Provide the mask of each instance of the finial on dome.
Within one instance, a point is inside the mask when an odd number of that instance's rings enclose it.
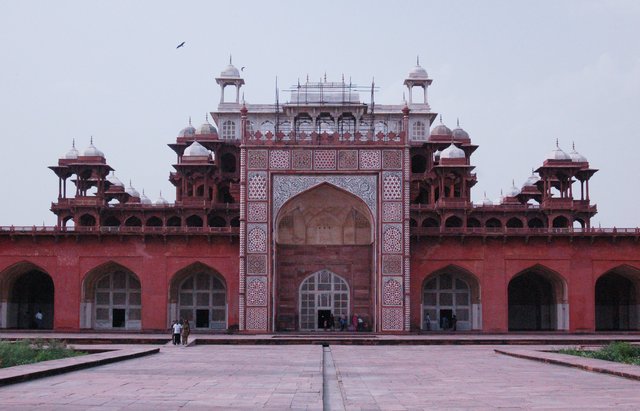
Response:
[[[418,66],[420,65],[419,60],[419,55],[417,55],[416,58],[416,65]]]
[[[572,148],[575,152],[575,143],[573,140],[572,144]]]
[[[75,148],[75,138],[73,138],[72,141],[72,148],[76,149]]]
[[[326,84],[327,80],[327,77],[326,72],[325,70],[324,77],[324,81]]]
[[[560,139],[556,138],[556,147],[559,148],[559,140]]]
[[[90,136],[90,144],[93,144],[93,136]]]
[[[460,126],[460,124],[459,119],[458,117],[456,122],[458,129]]]
[[[307,72],[306,79],[306,83],[310,82],[309,81],[309,75]]]
[[[209,123],[208,122],[208,113],[205,113],[205,122]]]
[[[189,117],[189,121],[188,119],[189,126],[192,126],[192,120],[190,115]]]
[[[229,60],[229,64],[232,65],[232,55],[230,52]]]
[[[442,114],[439,115],[440,123],[443,124],[442,115]]]

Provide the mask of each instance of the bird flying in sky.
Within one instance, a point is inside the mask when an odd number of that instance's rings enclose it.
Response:
[[[184,40],[183,42],[179,44],[176,48],[177,49],[183,47],[185,44]]]

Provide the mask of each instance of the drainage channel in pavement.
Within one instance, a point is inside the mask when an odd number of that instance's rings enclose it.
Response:
[[[331,349],[329,344],[322,344],[322,362],[323,392],[322,391],[323,409],[325,411],[345,410],[345,395],[340,375],[335,365],[332,355]]]

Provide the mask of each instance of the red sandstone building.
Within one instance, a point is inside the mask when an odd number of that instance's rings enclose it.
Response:
[[[589,180],[596,170],[575,150],[567,154],[557,146],[520,188],[515,186],[497,202],[471,203],[471,190],[477,181],[470,158],[477,147],[461,127],[451,130],[438,121],[428,102],[427,91],[432,81],[418,64],[406,77],[407,102],[399,105],[364,103],[359,95],[375,91],[340,82],[304,82],[293,87],[287,103],[249,104],[240,100],[240,90],[245,82],[231,63],[216,79],[222,90],[218,109],[211,114],[218,128],[207,122],[197,129],[189,124],[169,146],[177,155],[169,179],[177,191],[175,204],[160,198],[154,201],[118,181],[102,153],[92,143],[83,152],[73,148],[49,168],[58,176],[59,196],[50,209],[58,216],[56,227],[2,227],[0,234],[0,328],[31,328],[38,309],[44,313],[44,327],[59,330],[165,330],[173,319],[190,318],[196,330],[238,330],[253,332],[320,330],[327,315],[359,317],[376,333],[442,329],[456,315],[458,329],[497,332],[516,330],[560,330],[576,332],[640,329],[640,232],[636,229],[593,229],[589,221],[597,209],[589,200]],[[225,98],[225,88],[234,88],[230,101]]]

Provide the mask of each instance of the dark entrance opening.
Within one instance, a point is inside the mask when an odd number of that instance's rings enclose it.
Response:
[[[553,330],[555,322],[554,317],[555,313],[554,292],[552,284],[544,277],[534,272],[527,272],[512,279],[508,287],[508,318],[510,331],[532,331]]]
[[[41,325],[43,329],[53,329],[54,305],[54,287],[53,282],[47,274],[37,270],[33,270],[25,273],[16,280],[12,290],[11,299],[9,303],[9,313],[13,312],[15,316],[15,326],[22,329],[37,328],[35,316],[39,310],[42,314],[42,320]]]
[[[331,310],[318,310],[318,328],[320,329],[324,329],[329,327],[330,316],[331,314]]]
[[[439,319],[440,323],[440,327],[442,330],[446,330],[452,327],[452,319],[453,311],[450,309],[441,309],[439,312],[440,316]]]
[[[634,311],[637,307],[636,296],[636,289],[634,283],[628,279],[616,273],[608,273],[597,280],[595,289],[596,319],[596,331],[614,331],[631,330],[636,329],[634,326]]]
[[[119,309],[116,308],[112,309],[112,327],[115,328],[124,328],[125,326],[125,309]]]
[[[196,312],[196,328],[209,328],[209,310],[207,309],[197,309]]]

